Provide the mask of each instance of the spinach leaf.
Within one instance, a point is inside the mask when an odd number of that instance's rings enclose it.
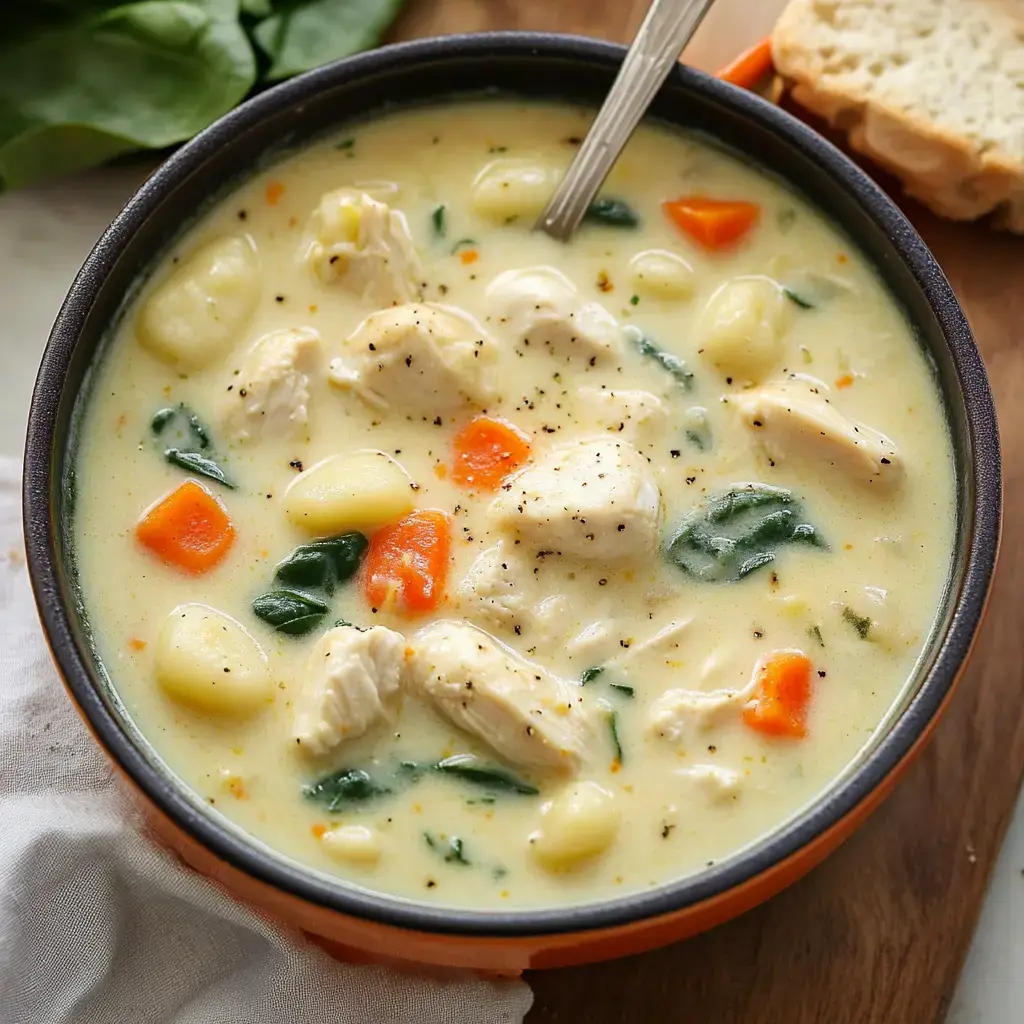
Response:
[[[451,250],[451,254],[457,254],[462,248],[476,246],[477,242],[472,238],[467,237],[459,240],[454,244]]]
[[[333,595],[336,586],[350,579],[357,571],[369,543],[362,533],[352,531],[335,537],[318,540],[298,547],[276,566],[274,581],[288,588],[295,587],[308,588],[324,592],[328,596]]]
[[[782,290],[786,298],[799,307],[806,310],[814,309],[816,305],[792,289],[784,286]]]
[[[208,450],[212,445],[210,433],[196,413],[189,407],[182,403],[177,406],[162,408],[153,415],[150,426],[154,436],[158,438],[163,436],[168,427],[176,427],[175,440],[181,445],[197,446],[202,451]]]
[[[842,617],[847,623],[851,625],[861,640],[868,639],[872,621],[869,616],[861,616],[848,606],[843,608]]]
[[[445,217],[446,215],[446,206],[440,203],[433,211],[431,217],[434,234],[437,238],[444,238],[446,231]]]
[[[227,476],[222,468],[213,460],[197,452],[185,451],[175,448],[169,448],[163,453],[167,462],[178,467],[216,481],[228,489],[235,489],[235,485]]]
[[[818,625],[813,625],[808,628],[807,632],[810,638],[816,641],[820,648],[825,648],[825,644],[820,629]]]
[[[583,217],[583,221],[598,223],[611,227],[632,229],[640,226],[640,218],[630,206],[623,200],[611,198],[598,198],[591,203]]]
[[[32,14],[23,14],[17,31],[5,31],[0,48],[0,182],[9,189],[92,165],[137,148],[163,148],[185,140],[239,103],[255,82],[257,68],[252,48],[239,21],[238,0],[151,0],[133,3],[65,5],[59,18],[50,5],[36,4]]]
[[[540,789],[526,782],[504,768],[480,763],[473,755],[455,755],[438,762],[432,766],[434,770],[440,773],[454,776],[481,788],[524,795],[537,795]]]
[[[788,544],[808,544],[819,547],[826,547],[815,527],[804,519],[801,505],[788,490],[758,483],[750,483],[736,486],[711,496],[692,510],[681,522],[666,548],[666,557],[685,573],[701,581],[736,581],[774,560],[778,548]]]
[[[403,0],[291,0],[273,5],[281,11],[258,23],[252,33],[256,42],[272,61],[266,75],[268,81],[277,81],[377,45],[401,8]]]
[[[272,590],[255,598],[252,604],[253,613],[259,618],[270,625],[279,632],[296,636],[304,635],[316,628],[327,614],[329,609],[327,604],[310,595],[288,589]]]
[[[618,730],[618,712],[613,709],[608,709],[607,714],[607,719],[610,737],[617,762],[621,765],[623,762],[623,751]]]
[[[596,679],[604,672],[604,668],[601,666],[596,666],[592,667],[588,667],[582,672],[580,680],[581,685],[586,685]]]
[[[447,843],[443,843],[441,839],[432,835],[429,831],[425,831],[422,836],[430,848],[441,855],[446,863],[456,863],[467,866],[471,865],[471,861],[467,858],[463,841],[459,838],[454,836],[448,839]]]
[[[325,776],[303,789],[303,793],[307,798],[324,804],[329,813],[345,809],[353,805],[365,803],[391,793],[391,789],[378,783],[369,773],[361,769],[344,768]]]
[[[685,431],[685,436],[688,442],[699,451],[703,452],[711,449],[713,442],[711,430],[707,420],[707,413],[705,409],[700,407],[694,407],[686,410],[688,426]]]
[[[610,683],[609,688],[617,692],[630,699],[634,698],[635,694],[635,690],[634,687],[623,684],[615,683]]]
[[[629,325],[622,329],[627,338],[640,355],[652,359],[675,378],[685,390],[691,390],[694,385],[694,376],[687,368],[686,363],[679,357],[660,348],[649,339],[635,326]]]

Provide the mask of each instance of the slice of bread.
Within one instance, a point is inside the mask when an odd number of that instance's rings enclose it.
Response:
[[[791,87],[794,100],[848,133],[850,145],[892,171],[903,183],[907,192],[943,216],[968,221],[992,212],[995,225],[1024,234],[1024,0],[791,0],[774,29],[772,44],[775,67]]]

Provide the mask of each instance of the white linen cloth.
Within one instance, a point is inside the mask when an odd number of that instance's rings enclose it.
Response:
[[[533,1000],[522,981],[486,981],[455,971],[448,980],[338,962],[297,934],[236,901],[147,839],[106,758],[79,719],[61,685],[42,636],[26,572],[21,528],[19,464],[0,456],[0,1023],[8,1024],[422,1024],[518,1024]]]

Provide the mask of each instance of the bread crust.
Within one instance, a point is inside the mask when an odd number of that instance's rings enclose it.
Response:
[[[827,87],[816,77],[797,17],[786,18],[797,4],[791,4],[776,26],[772,41],[774,65],[789,87],[795,102],[829,121],[831,125],[847,133],[850,147],[879,163],[901,181],[907,193],[942,216],[956,220],[973,220],[991,214],[994,226],[1017,233],[1024,233],[1024,166],[999,150],[980,150],[977,142],[869,97]]]

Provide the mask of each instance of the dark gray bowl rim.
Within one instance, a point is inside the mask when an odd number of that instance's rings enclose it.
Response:
[[[322,90],[376,72],[415,63],[453,58],[502,56],[528,62],[535,54],[614,71],[626,51],[619,45],[579,37],[538,33],[496,33],[445,37],[390,46],[320,68],[262,93],[228,114],[172,155],[140,188],[97,243],[77,277],[54,324],[37,379],[28,423],[23,488],[24,524],[29,571],[45,632],[67,685],[101,743],[146,796],[190,836],[226,862],[259,881],[314,904],[357,918],[422,932],[493,938],[569,933],[624,926],[696,905],[739,887],[798,853],[851,813],[881,785],[925,733],[956,680],[980,623],[997,553],[1001,499],[999,443],[994,409],[984,367],[961,309],[935,259],[904,216],[864,173],[812,129],[759,97],[690,69],[677,67],[669,81],[699,96],[735,108],[820,164],[857,198],[866,219],[886,232],[929,303],[949,346],[967,411],[967,436],[956,441],[971,445],[973,477],[968,483],[968,547],[961,585],[931,671],[902,715],[856,770],[795,819],[746,850],[701,873],[645,891],[584,906],[504,912],[431,907],[336,884],[241,839],[198,810],[157,771],[134,744],[92,680],[88,654],[76,644],[69,609],[74,604],[60,563],[58,526],[50,517],[64,456],[56,427],[72,354],[102,282],[129,237],[149,217],[163,195],[202,166],[213,149],[273,113],[296,107]]]

